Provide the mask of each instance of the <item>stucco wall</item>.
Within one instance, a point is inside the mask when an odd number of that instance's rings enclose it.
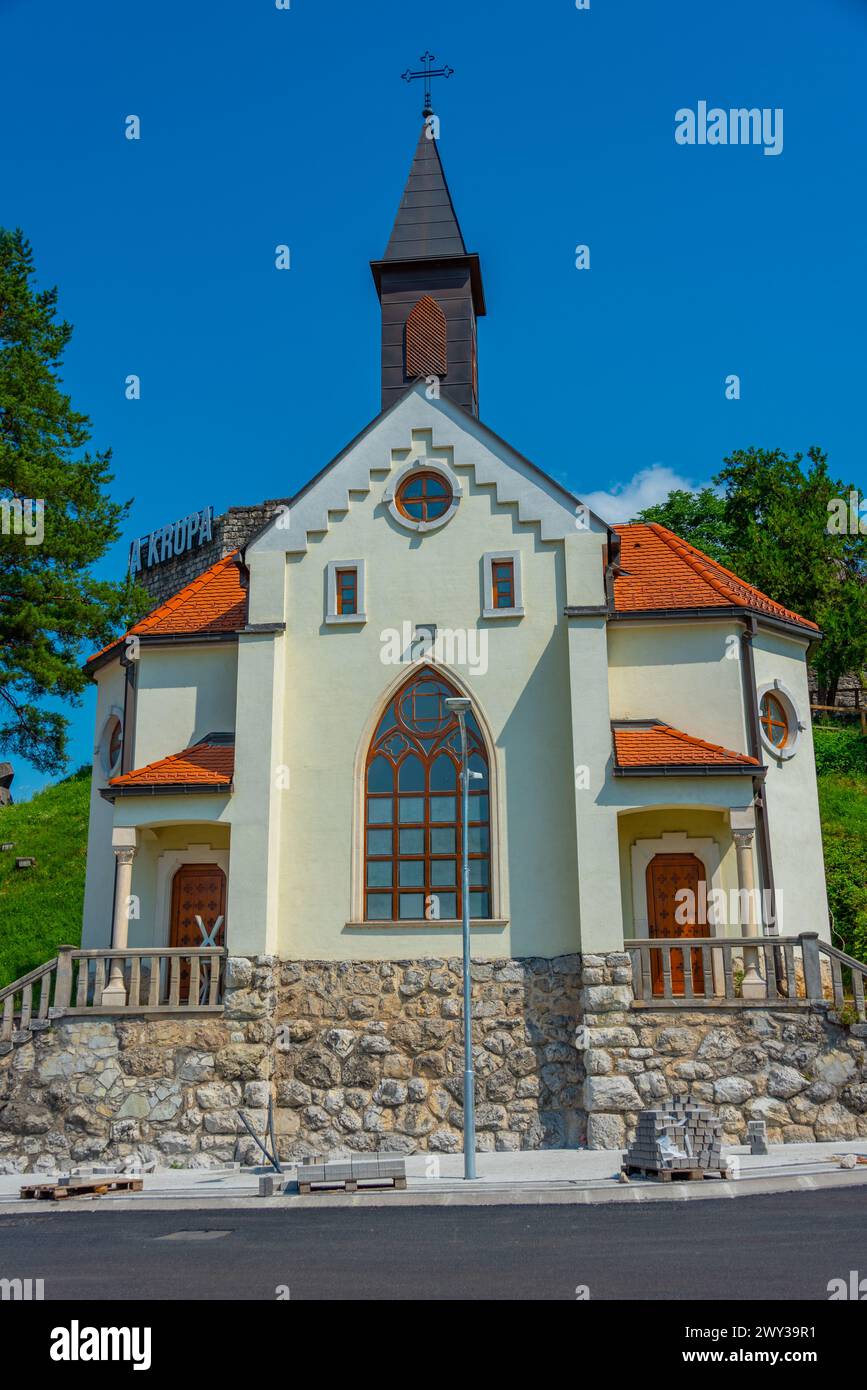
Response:
[[[412,670],[383,659],[384,633],[425,622],[482,636],[479,662],[455,668],[492,733],[500,791],[501,913],[510,920],[505,928],[481,929],[486,956],[555,955],[577,950],[576,864],[567,641],[561,615],[565,600],[562,543],[541,543],[535,526],[517,522],[514,507],[497,503],[491,487],[478,487],[457,449],[453,464],[466,489],[456,517],[443,528],[420,538],[396,525],[381,502],[388,470],[302,554],[289,556],[286,577],[285,699],[280,748],[273,763],[287,766],[289,784],[281,799],[278,954],[304,957],[392,959],[445,954],[458,949],[459,931],[445,928],[346,930],[351,915],[351,857],[358,792],[355,769],[390,686]],[[526,615],[520,619],[482,620],[482,554],[501,549],[520,551]],[[331,627],[324,623],[327,562],[365,558],[368,620],[364,625]],[[268,696],[245,675],[246,642],[241,653],[241,703],[261,727],[269,716],[259,702]],[[252,595],[266,561],[254,549],[249,556]],[[598,556],[598,537],[584,537]]]
[[[748,751],[743,705],[739,626],[729,622],[680,622],[665,624],[638,623],[631,625],[616,622],[608,626],[608,647],[611,717],[615,720],[658,718],[683,731],[741,752]]]
[[[213,645],[200,644],[182,647],[142,647],[137,670],[136,710],[133,767],[140,767],[159,758],[181,751],[208,733],[233,731],[235,727],[237,664],[237,646],[232,641]]]
[[[783,892],[781,934],[795,935],[803,931],[817,931],[825,940],[831,940],[827,906],[817,785],[804,643],[761,630],[753,641],[757,688],[779,680],[791,696],[803,727],[794,756],[781,760],[763,746],[763,756],[767,766],[766,797],[775,882]]]
[[[118,659],[101,668],[96,677],[97,695],[92,769],[82,942],[84,948],[107,944],[110,935],[114,880],[114,858],[111,848],[113,808],[99,793],[106,784],[108,775],[104,766],[100,742],[107,720],[113,711],[122,716],[124,701],[125,674]]]

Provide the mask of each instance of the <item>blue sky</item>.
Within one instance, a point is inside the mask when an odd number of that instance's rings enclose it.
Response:
[[[291,493],[378,412],[378,306],[367,262],[383,253],[420,127],[421,91],[399,80],[427,46],[456,73],[435,87],[444,165],[468,247],[481,253],[489,313],[480,326],[480,415],[498,433],[581,495],[620,493],[620,509],[664,495],[670,485],[704,483],[734,447],[827,448],[835,472],[867,489],[864,370],[867,0],[731,0],[724,6],[596,0],[580,12],[572,0],[408,6],[397,1],[293,0],[288,11],[267,0],[199,5],[0,0],[3,81],[0,87],[0,221],[21,225],[33,243],[41,283],[59,285],[61,312],[76,325],[63,376],[76,406],[92,415],[95,447],[113,447],[117,496],[135,498],[128,536],[105,561],[105,574],[125,569],[128,538],[202,506],[242,504]],[[709,106],[783,108],[784,151],[773,158],[757,147],[677,145],[674,112],[704,100]],[[92,756],[92,698],[73,714],[72,767]],[[19,761],[15,791],[22,800],[47,780]],[[274,269],[276,244],[291,246],[292,271]],[[574,246],[590,245],[591,270],[575,270]],[[125,377],[141,376],[141,400],[125,400]],[[141,117],[141,140],[124,138],[127,115]],[[725,378],[740,376],[741,399],[725,399]]]

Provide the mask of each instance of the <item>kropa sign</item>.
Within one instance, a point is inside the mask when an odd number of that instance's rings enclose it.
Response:
[[[212,540],[213,506],[209,506],[177,521],[134,540],[130,547],[129,570],[132,575],[202,546]]]

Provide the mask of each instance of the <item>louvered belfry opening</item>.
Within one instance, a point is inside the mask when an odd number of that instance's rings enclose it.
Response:
[[[445,316],[434,298],[426,294],[418,301],[407,319],[405,337],[406,374],[408,378],[420,378],[432,375],[443,376],[447,371],[447,332]]]
[[[467,251],[443,171],[438,144],[426,123],[422,128],[408,178],[384,257],[370,263],[382,309],[382,408],[393,405],[414,381],[436,376],[441,394],[478,415],[478,391],[476,319],[486,313],[479,256]]]

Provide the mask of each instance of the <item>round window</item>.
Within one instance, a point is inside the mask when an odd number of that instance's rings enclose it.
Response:
[[[760,708],[760,720],[765,737],[768,743],[774,747],[781,750],[787,747],[790,737],[790,729],[789,718],[783,704],[777,696],[769,692],[762,697]]]
[[[414,522],[431,522],[441,519],[453,504],[453,493],[447,479],[438,473],[430,471],[418,471],[411,474],[400,484],[395,495],[396,506],[403,516]]]
[[[123,732],[121,723],[116,717],[112,722],[108,731],[106,756],[109,772],[113,772],[117,765],[121,756]]]

